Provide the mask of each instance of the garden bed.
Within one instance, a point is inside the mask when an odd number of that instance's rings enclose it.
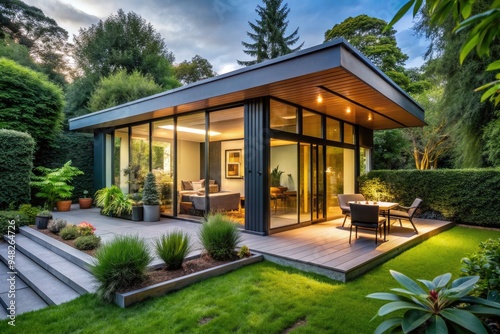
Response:
[[[215,261],[204,255],[198,256],[184,262],[182,270],[168,271],[164,269],[158,269],[149,273],[149,279],[145,282],[134,289],[130,291],[116,292],[114,302],[121,307],[124,308],[151,297],[161,296],[173,291],[178,290],[190,285],[212,277],[219,276],[247,265],[262,261],[264,256],[258,254],[254,254],[249,257],[232,261]]]
[[[71,247],[87,254],[94,257],[95,255],[96,249],[92,250],[80,250],[75,247],[74,243],[74,239],[72,240],[66,240],[61,237],[57,234],[54,233],[47,229],[39,229],[34,225],[32,225],[28,226],[39,232],[54,239],[63,243]]]

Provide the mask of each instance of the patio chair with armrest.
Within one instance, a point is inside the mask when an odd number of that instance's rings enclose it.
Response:
[[[365,201],[365,197],[361,194],[338,194],[338,200],[340,208],[345,216],[342,226],[342,228],[345,224],[346,220],[349,215],[350,218],[350,209],[349,202],[352,201]]]
[[[416,233],[418,234],[418,231],[413,222],[413,217],[421,204],[423,200],[419,198],[416,198],[413,202],[410,207],[400,206],[396,207],[396,209],[390,211],[390,215],[389,219],[391,218],[395,218],[399,221],[401,227],[403,225],[402,224],[401,220],[404,219],[409,221],[413,227]],[[390,220],[389,222],[389,228],[390,226]]]
[[[382,238],[381,229],[384,226],[384,240],[385,238],[385,230],[386,218],[379,216],[379,205],[367,205],[350,203],[351,226],[350,227],[349,243],[351,243],[352,228],[355,227],[356,239],[358,232],[358,228],[369,229],[375,230],[375,244],[377,244],[377,232],[379,232]]]

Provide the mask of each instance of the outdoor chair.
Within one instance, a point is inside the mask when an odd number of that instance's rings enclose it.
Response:
[[[401,227],[403,225],[402,224],[401,220],[404,219],[409,221],[413,227],[416,233],[418,234],[418,231],[413,222],[413,217],[422,202],[422,199],[418,198],[416,198],[410,207],[398,206],[395,210],[391,210],[389,219],[391,218],[395,218],[400,221],[399,222]],[[389,222],[389,228],[390,226],[390,220]]]
[[[338,194],[338,201],[340,208],[345,216],[342,226],[343,227],[344,227],[346,220],[349,215],[350,218],[350,209],[349,202],[352,201],[365,201],[365,197],[361,194]]]
[[[379,216],[379,205],[371,205],[355,204],[351,203],[350,208],[351,224],[350,228],[349,243],[351,243],[352,228],[355,227],[355,235],[357,239],[358,228],[369,229],[375,230],[375,244],[377,244],[377,232],[379,232],[381,238],[381,228],[384,228],[384,240],[386,230],[385,226],[386,222],[386,218]]]
[[[279,187],[271,187],[270,190],[270,198],[274,203],[274,213],[278,212],[277,211],[278,203],[280,203],[284,210],[284,206],[285,196]]]

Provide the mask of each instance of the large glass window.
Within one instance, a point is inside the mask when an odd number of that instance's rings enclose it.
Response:
[[[330,119],[332,118],[327,118],[326,125],[326,137],[328,140],[340,142],[341,140],[340,122],[338,120]]]
[[[337,195],[344,193],[344,158],[343,149],[338,147],[328,146],[327,145],[326,154],[326,214],[327,218],[330,218],[341,215],[341,211],[339,207]]]
[[[355,135],[354,126],[350,124],[344,123],[344,143],[351,144],[355,144]]]
[[[270,183],[270,225],[271,229],[290,225],[298,223],[298,190],[297,149],[297,143],[293,142],[274,139],[271,140]]]
[[[162,214],[173,215],[173,203],[174,195],[173,191],[174,169],[174,158],[175,154],[174,149],[174,142],[173,119],[168,119],[153,123],[152,161],[152,165],[153,173],[155,174],[158,187],[161,204],[161,210]]]
[[[129,191],[132,193],[140,192],[143,187],[145,178],[149,170],[149,158],[150,154],[149,139],[149,124],[142,124],[131,128],[131,139],[130,162],[128,166],[126,166],[123,172],[128,177],[130,185]]]
[[[129,162],[129,137],[128,128],[124,128],[115,130],[114,139],[114,185],[118,186],[124,193],[129,193],[129,176],[124,174],[124,169],[128,168]]]
[[[270,108],[270,125],[272,129],[294,133],[298,133],[297,124],[297,108],[293,106],[276,101],[271,99]]]
[[[303,134],[306,135],[315,137],[320,138],[322,137],[322,117],[318,114],[305,110],[303,110],[302,114],[303,130]]]

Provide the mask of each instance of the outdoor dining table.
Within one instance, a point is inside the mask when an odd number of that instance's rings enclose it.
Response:
[[[387,221],[384,225],[384,241],[387,241],[386,236],[390,231],[390,210],[395,208],[400,205],[399,204],[399,203],[392,202],[370,201],[351,201],[347,203],[351,203],[367,205],[378,205],[379,207],[379,212],[386,212],[387,217]]]

